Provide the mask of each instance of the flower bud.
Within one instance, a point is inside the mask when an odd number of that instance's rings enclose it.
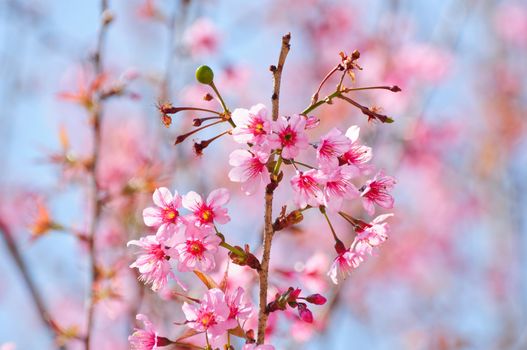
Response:
[[[317,305],[323,305],[326,303],[327,299],[323,296],[317,293],[318,294],[313,294],[306,297],[305,300],[310,303]]]
[[[298,312],[300,317],[304,322],[311,323],[313,322],[313,316],[312,312],[308,309],[307,308],[306,304],[302,303],[299,303],[298,306]]]
[[[195,74],[196,78],[199,82],[203,84],[208,85],[212,84],[214,78],[214,74],[212,69],[209,66],[203,65],[199,67],[198,67]]]

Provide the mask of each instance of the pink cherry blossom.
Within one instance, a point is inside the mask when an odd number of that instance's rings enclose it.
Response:
[[[352,251],[348,249],[340,253],[335,259],[328,273],[328,275],[333,282],[333,283],[337,284],[345,279],[349,275],[350,275],[353,269],[358,267],[364,260],[363,256],[356,252]]]
[[[246,150],[235,150],[230,155],[229,160],[229,164],[234,167],[229,173],[230,181],[242,183],[242,190],[248,195],[255,193],[260,186],[270,184],[270,178],[266,163],[269,156],[266,152],[256,152],[252,153]]]
[[[221,238],[214,234],[208,227],[198,228],[192,225],[188,225],[186,232],[186,237],[185,241],[176,245],[175,248],[178,254],[178,271],[190,271],[196,268],[206,271],[214,270],[215,264],[214,253],[217,251],[218,247],[221,242]]]
[[[383,171],[380,171],[372,180],[368,180],[362,190],[361,194],[363,206],[369,215],[373,215],[375,211],[374,203],[386,209],[390,209],[393,208],[394,200],[392,196],[387,192],[392,189],[396,182],[393,177],[384,175]]]
[[[138,258],[129,266],[132,268],[138,268],[140,275],[139,279],[147,284],[152,284],[152,290],[157,291],[163,288],[167,283],[169,276],[175,279],[175,277],[171,271],[171,267],[168,259],[175,257],[173,250],[160,243],[155,235],[150,235],[136,240],[132,240],[127,243],[128,246],[133,245],[139,246],[142,250]]]
[[[244,295],[245,293],[243,287],[238,287],[235,291],[231,293],[227,293],[225,298],[230,310],[229,319],[235,319],[240,323],[247,320],[251,315],[253,311],[253,307],[252,303],[246,301]]]
[[[390,213],[378,216],[372,222],[368,224],[361,230],[357,230],[357,234],[355,246],[355,251],[363,254],[367,253],[371,255],[372,253],[372,248],[379,245],[388,239],[389,225],[384,221],[394,215]]]
[[[130,344],[131,350],[152,350],[157,349],[157,333],[153,325],[150,321],[147,316],[142,314],[138,314],[135,319],[142,321],[144,325],[144,329],[135,328],[133,334],[128,337]]]
[[[250,110],[239,108],[234,110],[231,117],[236,125],[232,132],[233,140],[239,143],[250,143],[257,147],[263,145],[266,141],[268,136],[271,132],[271,121],[269,118],[267,108],[262,104],[256,104],[258,105],[252,106]]]
[[[323,203],[324,196],[320,186],[319,188],[320,176],[319,171],[315,169],[311,169],[305,172],[297,171],[296,175],[291,178],[290,182],[294,192],[294,202],[298,207],[302,209],[309,205],[315,207],[317,207]]]
[[[322,170],[323,175],[321,178],[324,183],[324,205],[329,209],[335,211],[340,210],[344,199],[352,199],[358,197],[359,193],[356,187],[351,181],[357,174],[356,169],[348,165],[331,168],[326,168]]]
[[[182,232],[184,228],[184,222],[178,210],[181,206],[182,199],[176,191],[173,196],[170,191],[164,187],[162,187],[155,190],[153,197],[154,204],[158,207],[148,207],[143,210],[143,216],[144,222],[147,226],[157,228],[157,234],[158,238],[164,241],[169,241],[173,238],[174,234]]]
[[[190,48],[190,52],[193,56],[208,55],[214,54],[217,50],[219,43],[219,37],[217,28],[212,21],[206,18],[199,18],[184,32],[184,42]]]
[[[308,147],[308,139],[305,132],[306,120],[303,116],[297,115],[293,115],[289,119],[282,117],[272,125],[274,133],[269,137],[270,144],[272,148],[281,148],[282,152],[281,154],[284,159],[292,159],[298,155],[301,149],[302,150]]]
[[[208,336],[216,337],[225,333],[230,329],[235,328],[237,324],[234,319],[229,319],[230,309],[226,302],[224,293],[219,288],[214,288],[207,291],[199,305],[184,303],[182,309],[185,315],[187,321],[187,325],[198,332],[207,332]]]
[[[182,203],[184,207],[192,212],[189,220],[199,226],[212,226],[216,223],[220,224],[224,224],[230,221],[230,218],[227,213],[227,209],[221,207],[229,201],[230,197],[228,190],[224,188],[220,188],[212,191],[207,198],[206,202],[204,202],[201,196],[195,192],[191,191],[183,196]]]
[[[338,158],[348,151],[351,145],[351,142],[349,138],[342,134],[342,132],[336,128],[332,128],[326,135],[322,136],[319,144],[317,148],[317,160],[321,166],[337,166],[339,162]]]
[[[351,140],[351,145],[349,149],[342,155],[341,159],[346,163],[356,167],[361,173],[366,174],[370,172],[373,166],[367,164],[372,158],[372,150],[370,147],[359,144],[358,141],[360,130],[359,126],[351,126],[346,133],[346,137]]]
[[[306,122],[305,129],[308,130],[316,128],[320,123],[320,119],[314,116],[307,116],[306,118],[305,116]]]
[[[274,346],[266,344],[261,345],[257,345],[253,343],[251,344],[245,344],[242,349],[243,350],[275,350]]]

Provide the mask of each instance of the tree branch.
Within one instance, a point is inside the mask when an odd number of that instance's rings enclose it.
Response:
[[[259,282],[260,286],[259,295],[259,304],[258,325],[257,344],[263,344],[265,340],[265,332],[268,316],[266,310],[268,286],[268,281],[269,265],[272,240],[274,234],[272,214],[273,194],[277,184],[274,172],[272,178],[272,182],[267,186],[265,196],[264,230],[263,245],[263,253],[261,261],[261,269],[259,272]],[[277,66],[271,66],[270,69],[273,74],[274,85],[272,97],[272,117],[275,122],[279,118],[279,101],[281,77],[284,64],[288,53],[290,49],[290,44],[291,35],[288,33],[282,37],[282,44]],[[270,162],[274,161],[274,156],[268,161]]]

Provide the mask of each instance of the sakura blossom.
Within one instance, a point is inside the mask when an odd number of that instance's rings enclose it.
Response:
[[[273,134],[269,136],[269,141],[272,148],[281,148],[281,156],[285,159],[293,159],[298,155],[300,151],[306,149],[308,145],[308,139],[306,133],[305,133],[306,119],[299,115],[294,115],[289,118],[281,117],[278,121],[273,124]]]
[[[370,254],[372,253],[372,248],[376,247],[388,239],[388,234],[390,229],[388,223],[384,221],[394,215],[390,213],[391,214],[386,214],[377,216],[373,221],[368,224],[364,225],[364,229],[358,229],[357,232],[355,250],[364,254],[366,252]]]
[[[191,211],[193,213],[188,217],[190,221],[200,226],[212,226],[216,223],[220,224],[224,224],[230,221],[230,218],[227,213],[227,209],[222,207],[224,205],[228,203],[230,196],[228,190],[224,188],[220,188],[212,191],[208,196],[205,202],[200,195],[193,191],[188,192],[182,199],[182,203],[183,207]]]
[[[164,241],[169,241],[173,239],[174,235],[181,234],[184,229],[184,221],[179,211],[182,203],[182,198],[176,191],[173,195],[165,186],[160,188],[156,189],[153,195],[153,200],[156,207],[148,207],[143,210],[143,217],[145,225],[153,227],[157,230],[157,236]]]
[[[174,248],[177,252],[178,266],[179,271],[190,271],[196,268],[198,268],[204,271],[210,271],[216,266],[214,254],[218,249],[218,247],[222,239],[215,235],[212,230],[204,228],[200,229],[191,225],[189,225],[186,230],[185,239],[182,243],[176,244]]]
[[[246,297],[244,289],[242,287],[238,287],[237,289],[232,292],[226,294],[225,298],[230,310],[229,319],[236,319],[240,323],[242,323],[248,319],[252,315],[253,311],[253,307],[252,303],[245,301]]]
[[[372,167],[371,165],[367,164],[372,158],[372,149],[367,146],[361,145],[358,141],[360,130],[359,126],[351,126],[346,132],[345,136],[351,140],[351,144],[348,150],[342,155],[341,159],[346,163],[354,166],[359,169],[362,174],[367,174],[371,171]]]
[[[333,129],[321,138],[319,144],[317,148],[317,157],[318,161],[321,166],[326,166],[333,167],[338,166],[339,163],[338,158],[344,154],[349,150],[351,143],[350,139],[339,130],[337,128],[333,128]]]
[[[353,269],[357,268],[364,260],[361,254],[348,249],[338,254],[338,255],[333,262],[329,271],[328,275],[334,284],[338,284],[348,277],[352,273]]]
[[[235,319],[229,319],[230,309],[225,299],[225,294],[219,288],[214,288],[207,291],[198,305],[192,304],[185,302],[182,307],[184,313],[187,320],[187,325],[191,328],[198,332],[205,332],[208,334],[206,335],[214,338],[223,334],[228,330],[236,327],[237,324]]]
[[[396,182],[393,177],[384,175],[385,174],[381,171],[372,179],[367,181],[361,190],[361,194],[363,206],[369,215],[373,215],[375,211],[374,203],[383,208],[388,209],[393,208],[394,198],[387,192],[392,190]]]
[[[344,199],[353,199],[359,197],[359,192],[352,181],[358,174],[355,168],[347,165],[336,167],[322,169],[321,181],[324,185],[324,204],[329,210],[338,211],[341,207]]]
[[[137,268],[140,274],[139,279],[147,284],[151,284],[154,291],[158,291],[166,286],[169,276],[175,279],[175,275],[171,271],[169,260],[175,257],[176,255],[173,249],[167,247],[154,235],[150,235],[148,236],[142,237],[138,240],[133,240],[128,242],[127,246],[134,245],[140,247],[139,257],[129,266],[132,268]]]
[[[294,201],[297,206],[302,209],[309,205],[315,207],[324,204],[324,195],[319,185],[319,183],[323,177],[317,169],[311,169],[305,172],[297,171],[296,175],[292,177],[290,181],[294,193]]]
[[[263,104],[258,104],[251,107],[249,110],[240,108],[234,110],[231,117],[236,125],[232,132],[233,140],[239,143],[251,143],[258,147],[262,146],[263,144],[267,142],[267,139],[271,133],[271,122],[268,111]]]
[[[229,173],[228,175],[231,181],[242,183],[242,190],[248,195],[254,194],[259,187],[266,185],[270,182],[269,173],[266,164],[269,155],[264,152],[256,152],[252,153],[246,150],[235,150],[230,155],[229,160],[229,164],[234,167]]]
[[[132,350],[153,350],[158,349],[157,331],[147,316],[142,314],[138,314],[135,319],[142,321],[144,325],[144,329],[136,328],[133,333],[128,339]]]

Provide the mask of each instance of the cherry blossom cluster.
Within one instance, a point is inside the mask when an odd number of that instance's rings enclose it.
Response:
[[[401,90],[397,87],[344,88],[344,77],[349,76],[354,82],[356,70],[363,69],[356,63],[360,55],[357,50],[350,56],[340,53],[341,61],[323,80],[307,108],[299,114],[278,115],[278,95],[275,90],[272,112],[261,102],[249,108],[236,108],[231,113],[214,82],[214,74],[211,68],[202,65],[196,72],[197,81],[211,87],[224,111],[195,107],[175,107],[168,103],[159,106],[165,126],[171,126],[172,115],[184,111],[213,114],[193,120],[194,130],[177,136],[175,144],[179,144],[195,133],[216,125],[229,125],[228,129],[207,140],[194,142],[194,149],[199,156],[213,141],[229,136],[239,147],[230,153],[228,162],[231,167],[227,177],[234,183],[239,183],[243,193],[248,196],[264,192],[266,201],[263,255],[261,261],[252,254],[248,244],[243,248],[230,245],[217,226],[231,221],[226,206],[231,195],[223,188],[212,191],[206,199],[192,191],[182,196],[165,188],[157,188],[153,195],[154,206],[143,210],[144,223],[156,232],[127,244],[139,246],[139,257],[129,266],[139,270],[139,279],[150,285],[153,291],[159,291],[167,285],[169,279],[175,280],[184,291],[189,291],[172,270],[176,262],[178,272],[192,272],[207,286],[208,290],[200,299],[182,294],[188,302],[183,303],[184,324],[192,330],[192,335],[203,334],[207,350],[220,348],[235,349],[230,340],[231,335],[241,337],[245,343],[243,349],[275,349],[270,345],[264,345],[267,316],[278,311],[283,311],[290,316],[296,309],[298,319],[312,324],[314,317],[307,304],[320,305],[326,304],[326,298],[318,293],[302,297],[300,288],[277,289],[274,299],[267,298],[271,241],[273,234],[301,222],[307,210],[323,217],[335,242],[336,256],[327,275],[336,284],[340,283],[388,238],[389,228],[386,220],[394,214],[382,214],[368,223],[349,214],[347,210],[350,201],[360,201],[367,215],[374,216],[377,207],[391,209],[395,201],[390,193],[397,181],[380,170],[371,178],[374,168],[371,164],[372,149],[359,141],[360,128],[354,124],[345,131],[333,126],[327,133],[318,132],[321,122],[311,111],[335,98],[343,99],[356,107],[372,121],[391,123],[392,119],[360,104],[347,95],[355,90],[368,89],[383,89],[396,92]],[[218,264],[215,260],[219,247],[225,248],[232,263],[249,267],[257,271],[259,276],[260,300],[257,316],[248,294],[241,285],[230,291],[225,283],[218,284],[206,273],[213,271]],[[145,315],[137,315],[144,323],[144,329],[138,329],[129,337],[133,349],[148,350],[171,344],[189,346],[160,336]],[[338,236],[329,217],[337,214],[350,224],[355,232],[354,240],[348,248]],[[272,222],[273,195],[277,189],[292,192],[292,202],[282,206],[282,212]],[[341,79],[335,92],[320,101],[318,97],[325,82],[336,72],[341,72]],[[286,58],[289,38],[286,34],[283,38],[281,60]],[[258,320],[258,341],[251,326],[256,315]],[[271,66],[275,81],[280,79],[281,69]],[[210,101],[215,98],[208,93],[203,100]],[[287,206],[295,208],[287,212]]]

